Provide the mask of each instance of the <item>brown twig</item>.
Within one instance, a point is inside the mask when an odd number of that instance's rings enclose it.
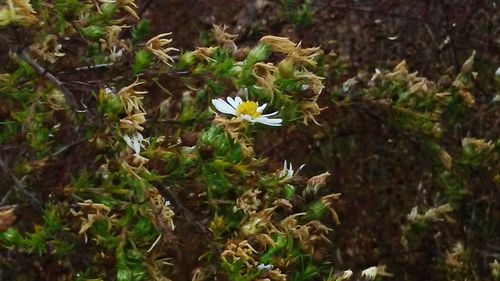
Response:
[[[29,198],[29,202],[32,207],[37,210],[41,210],[42,206],[41,202],[31,193],[26,190],[26,186],[24,183],[24,178],[20,180],[10,171],[6,163],[1,159],[0,160],[0,167],[5,174],[6,174],[13,180],[14,184],[14,188],[16,192],[22,196],[27,196],[25,197]],[[2,202],[7,200],[6,197],[8,197],[9,193],[7,193],[7,195],[3,198]]]
[[[176,208],[183,214],[186,219],[187,223],[194,225],[199,231],[203,233],[215,251],[219,254],[222,252],[222,249],[213,241],[208,238],[213,236],[200,222],[195,220],[190,210],[186,208],[178,198],[177,195],[161,182],[158,182],[158,185],[164,190],[168,197],[172,202],[175,208]]]
[[[20,58],[28,63],[35,71],[39,75],[44,77],[56,85],[63,93],[67,102],[74,108],[78,108],[78,105],[73,95],[69,89],[56,77],[49,72],[37,62],[33,59],[30,56],[24,49],[19,55]]]

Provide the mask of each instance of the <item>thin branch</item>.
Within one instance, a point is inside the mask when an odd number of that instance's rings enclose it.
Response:
[[[142,17],[146,11],[147,11],[150,6],[154,1],[155,0],[147,0],[143,7],[141,9],[138,15],[140,19],[141,17],[142,19]]]
[[[1,159],[0,160],[0,167],[4,173],[10,176],[10,177],[13,181],[15,185],[14,187],[16,192],[22,196],[26,196],[29,200],[30,205],[35,209],[38,210],[42,209],[42,205],[40,201],[31,193],[26,190],[26,186],[24,182],[25,177],[22,177],[24,178],[20,180],[12,173],[11,173],[5,162]]]
[[[172,201],[173,205],[183,214],[187,221],[189,223],[193,225],[200,231],[205,234],[204,237],[206,237],[209,242],[216,252],[220,254],[223,250],[213,241],[208,238],[213,236],[200,222],[195,220],[190,210],[186,208],[178,198],[176,194],[170,190],[170,188],[166,186],[162,183],[158,182],[159,186],[167,193],[168,199]]]
[[[362,8],[349,6],[339,5],[330,5],[326,6],[329,7],[337,9],[343,9],[349,11],[359,12],[371,14],[375,14],[395,18],[399,18],[407,20],[415,21],[436,26],[437,24],[433,22],[430,22],[420,18],[414,17],[409,16],[405,14],[398,14],[375,10],[367,8]]]
[[[78,108],[78,105],[73,95],[69,89],[57,78],[49,72],[37,62],[29,56],[29,55],[24,49],[19,55],[21,59],[25,61],[32,67],[33,67],[37,74],[44,77],[56,85],[63,93],[67,102],[74,108]]]

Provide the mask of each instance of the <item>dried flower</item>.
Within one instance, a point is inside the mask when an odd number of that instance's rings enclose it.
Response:
[[[442,163],[447,170],[451,169],[452,165],[452,157],[443,149],[442,149],[439,156]]]
[[[18,23],[22,25],[28,25],[33,23],[37,21],[35,14],[36,13],[28,0],[7,0],[7,7],[3,6],[0,6],[0,26],[7,25],[11,23]]]
[[[140,125],[146,122],[145,115],[145,113],[137,113],[132,115],[131,115],[124,118],[120,120],[120,126],[122,129],[129,130],[137,130],[142,131],[144,128]]]
[[[311,177],[308,181],[306,189],[304,190],[304,194],[313,193],[311,194],[316,194],[319,189],[320,188],[325,186],[326,184],[326,179],[331,175],[329,172],[325,172],[321,174],[316,176]]]
[[[255,214],[256,212],[260,207],[262,202],[261,201],[258,197],[258,195],[262,192],[259,190],[255,189],[250,189],[237,199],[237,203],[235,207],[234,206],[234,211],[238,210],[239,209],[243,210],[244,213],[251,215]]]
[[[134,9],[138,8],[137,7],[137,6],[134,2],[134,0],[99,0],[100,2],[105,3],[115,3],[118,8],[122,8],[126,11],[131,15],[137,19],[139,19],[139,17],[135,11]]]
[[[213,24],[213,31],[214,37],[217,42],[223,46],[223,48],[232,53],[236,52],[237,48],[236,44],[234,43],[234,39],[238,36],[224,32],[227,28],[227,26],[221,26]]]
[[[2,231],[6,229],[15,221],[16,217],[14,213],[14,208],[11,207],[11,208],[0,210],[0,231]]]
[[[146,49],[150,51],[161,61],[165,64],[169,66],[171,66],[174,61],[172,57],[168,54],[171,51],[178,51],[178,49],[171,47],[164,47],[167,45],[171,43],[173,39],[169,39],[163,38],[171,35],[171,31],[170,33],[163,33],[156,36],[152,38],[148,41],[146,43]]]
[[[143,95],[147,93],[147,91],[138,91],[134,88],[144,83],[145,82],[139,82],[138,79],[130,85],[123,88],[117,93],[118,96],[126,113],[129,114],[134,113],[132,112],[140,113],[144,112],[142,100],[143,99]]]
[[[65,54],[60,52],[62,45],[58,43],[56,35],[51,34],[46,37],[42,43],[36,43],[30,46],[30,50],[35,54],[35,56],[51,63],[54,63],[58,57],[64,56]]]

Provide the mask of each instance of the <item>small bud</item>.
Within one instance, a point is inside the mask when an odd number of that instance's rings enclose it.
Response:
[[[476,56],[476,52],[475,49],[472,53],[472,55],[466,60],[462,66],[461,72],[466,73],[470,73],[472,70],[474,62],[475,54]]]
[[[278,64],[278,67],[280,75],[284,78],[289,78],[293,76],[294,70],[294,66],[293,61],[291,57],[287,57]]]

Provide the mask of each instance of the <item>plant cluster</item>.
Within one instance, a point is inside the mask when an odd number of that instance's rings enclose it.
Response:
[[[481,184],[500,184],[499,141],[469,136],[460,140],[461,147],[450,153],[443,142],[443,135],[451,124],[459,122],[475,104],[474,53],[463,65],[459,73],[447,82],[434,82],[409,71],[404,61],[390,71],[376,70],[371,79],[355,78],[348,80],[340,87],[325,87],[325,81],[344,72],[345,63],[333,53],[326,54],[318,47],[307,47],[286,37],[266,35],[251,46],[239,46],[224,26],[215,25],[206,39],[207,45],[190,50],[180,50],[174,47],[175,34],[164,32],[157,35],[150,35],[150,23],[133,0],[59,1],[0,0],[0,38],[4,43],[0,71],[0,171],[3,176],[0,207],[0,275],[10,280],[250,280],[317,280],[340,281],[352,278],[373,279],[393,276],[390,266],[369,264],[366,269],[356,273],[335,263],[334,232],[340,229],[342,218],[336,210],[343,196],[329,182],[336,176],[330,165],[321,162],[325,154],[321,152],[299,164],[292,155],[273,155],[268,152],[286,136],[301,132],[323,148],[335,146],[336,136],[347,125],[328,119],[329,110],[361,111],[386,122],[401,136],[421,147],[432,163],[435,185],[441,191],[431,206],[427,204],[413,208],[401,228],[401,244],[408,251],[425,243],[421,238],[433,234],[435,223],[456,224],[455,211],[473,190],[474,173],[482,173]],[[477,277],[474,258],[467,245],[458,240],[452,245],[445,245],[441,262],[449,279]],[[294,1],[282,1],[291,19],[299,25],[311,24],[313,15],[309,2],[296,9]],[[461,225],[493,232],[495,227],[467,222]],[[491,277],[498,279],[499,262],[491,260]]]

